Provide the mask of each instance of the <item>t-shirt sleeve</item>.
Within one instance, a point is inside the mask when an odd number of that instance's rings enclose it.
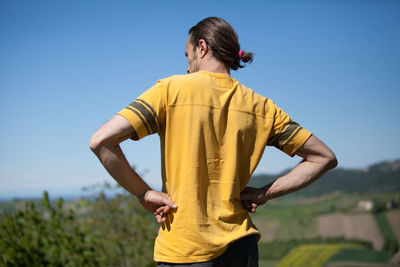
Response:
[[[267,145],[274,146],[287,154],[292,157],[294,156],[296,151],[301,147],[312,134],[311,132],[307,130],[302,127],[296,122],[291,119],[288,114],[278,107],[271,100],[270,105],[274,112],[274,121],[271,132],[268,139]]]
[[[165,93],[166,95],[165,88],[161,80],[158,80],[156,84],[142,94],[135,100],[130,104],[117,113],[127,119],[134,129],[134,132],[131,138],[133,140],[139,140],[148,135],[150,135],[158,132],[162,129],[165,116]]]

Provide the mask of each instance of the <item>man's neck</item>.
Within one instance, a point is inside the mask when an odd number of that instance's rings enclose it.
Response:
[[[220,62],[213,58],[200,62],[199,70],[209,71],[210,72],[221,73],[230,75],[230,71]]]

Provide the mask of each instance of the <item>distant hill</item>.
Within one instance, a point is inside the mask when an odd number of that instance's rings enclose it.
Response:
[[[400,159],[392,161],[386,161],[372,165],[369,167],[362,169],[350,169],[336,168],[327,172],[326,174],[310,185],[291,194],[292,197],[298,197],[319,196],[337,191],[351,193],[375,193],[400,191]],[[288,171],[276,175],[264,174],[256,175],[252,177],[249,186],[256,187],[261,187],[268,184]]]

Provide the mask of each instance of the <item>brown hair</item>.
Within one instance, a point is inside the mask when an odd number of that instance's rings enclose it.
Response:
[[[240,46],[237,34],[230,24],[221,18],[215,17],[208,17],[199,22],[189,30],[189,36],[191,33],[191,42],[195,51],[199,40],[203,39],[209,47],[213,56],[220,61],[229,69],[237,70],[246,66],[240,64],[240,60],[245,63],[247,62],[251,63],[253,60],[253,53],[243,51],[241,60],[239,57]]]

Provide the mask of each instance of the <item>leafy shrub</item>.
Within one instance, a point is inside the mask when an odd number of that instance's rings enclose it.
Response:
[[[90,209],[86,217],[82,222],[86,232],[90,232],[95,236],[96,244],[96,253],[100,260],[102,266],[155,266],[153,259],[153,255],[154,239],[157,233],[158,227],[153,215],[147,212],[140,204],[135,197],[125,191],[119,193],[112,197],[108,198],[103,190],[89,205]],[[115,189],[119,188],[118,184]]]
[[[0,266],[144,266],[155,266],[153,259],[153,249],[154,241],[157,231],[157,224],[153,216],[142,208],[136,198],[126,192],[119,193],[109,199],[102,190],[94,199],[80,199],[79,204],[85,203],[84,212],[76,216],[73,208],[66,211],[63,206],[64,202],[62,198],[58,199],[56,205],[50,203],[48,193],[44,192],[41,202],[43,207],[39,208],[33,201],[25,202],[25,209],[19,210],[13,214],[6,214],[0,218]],[[101,187],[113,190],[109,184],[105,184]]]
[[[24,210],[18,210],[15,215],[5,214],[0,221],[0,249],[2,252],[0,260],[0,265],[5,266],[41,266],[45,265],[62,266],[98,266],[98,261],[95,252],[95,247],[92,241],[87,234],[79,227],[74,218],[74,214],[71,209],[67,214],[63,209],[63,200],[59,198],[55,207],[50,204],[48,193],[45,191],[41,200],[45,211],[40,211],[36,206],[34,202],[27,202]]]

